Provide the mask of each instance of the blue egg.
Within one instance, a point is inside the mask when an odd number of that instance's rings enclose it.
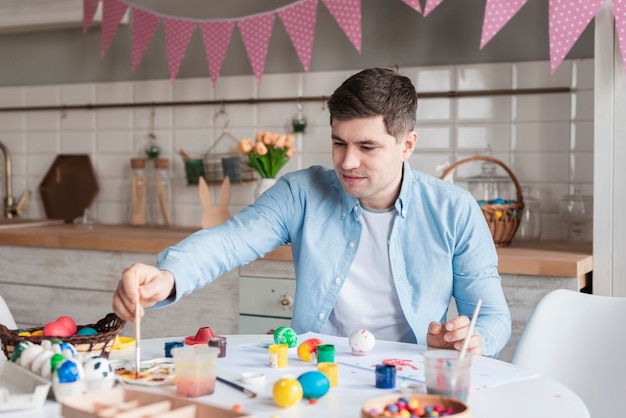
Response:
[[[500,198],[496,198],[491,201],[492,204],[503,204],[505,203],[504,199]]]
[[[301,385],[303,390],[303,397],[307,399],[315,399],[320,398],[326,394],[330,387],[330,382],[327,376],[321,372],[317,371],[310,371],[304,373],[297,378]]]
[[[97,335],[98,333],[94,328],[88,327],[84,327],[77,331],[76,335],[79,336],[86,336]]]
[[[78,366],[76,361],[72,359],[66,359],[55,369],[55,373],[60,383],[70,383],[79,380],[80,374]]]

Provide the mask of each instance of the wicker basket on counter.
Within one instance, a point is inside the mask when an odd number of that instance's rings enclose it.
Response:
[[[62,337],[28,336],[19,336],[18,332],[27,332],[32,333],[43,329],[42,327],[30,328],[18,330],[10,330],[0,323],[0,337],[2,350],[9,360],[11,359],[13,351],[18,344],[23,341],[29,341],[35,344],[40,344],[44,340],[57,339],[72,344],[79,353],[84,353],[93,352],[107,358],[111,351],[116,337],[124,326],[126,322],[113,313],[109,313],[94,324],[82,325],[77,326],[78,330],[86,327],[90,327],[96,330],[99,334],[93,335]]]
[[[457,161],[446,169],[441,176],[442,179],[447,179],[459,166],[470,162],[479,161],[485,161],[497,164],[504,169],[511,179],[516,189],[516,200],[503,203],[496,203],[486,202],[480,205],[480,207],[488,225],[496,247],[505,247],[510,244],[518,229],[524,207],[522,191],[520,184],[518,180],[510,168],[503,162],[495,158],[488,156],[474,156]]]

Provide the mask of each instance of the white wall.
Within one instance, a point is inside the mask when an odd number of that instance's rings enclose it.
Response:
[[[411,162],[414,167],[438,176],[442,165],[464,157],[483,153],[489,143],[495,156],[510,166],[522,184],[530,185],[542,203],[543,239],[567,239],[567,228],[557,215],[558,199],[570,192],[573,182],[583,183],[583,192],[593,194],[593,59],[565,60],[555,75],[550,75],[548,61],[401,68],[413,80],[419,92],[546,87],[573,87],[572,93],[466,98],[421,99],[419,106],[417,131],[421,137]],[[35,193],[27,214],[30,218],[44,215],[37,187],[57,154],[85,153],[91,156],[101,189],[93,208],[97,221],[108,223],[127,223],[127,186],[131,157],[140,155],[150,129],[150,107],[90,110],[11,112],[0,113],[0,140],[12,151],[14,168],[13,188],[16,198],[27,188]],[[222,76],[214,90],[208,78],[177,79],[173,84],[166,80],[4,87],[0,88],[0,107],[72,104],[181,101],[298,96],[327,96],[353,71],[329,71],[308,73],[266,74],[259,86],[252,76]],[[171,175],[173,179],[173,220],[176,225],[199,226],[201,211],[196,187],[186,185],[182,161],[175,151],[181,148],[193,156],[202,156],[220,133],[220,126],[214,126],[214,115],[219,110],[217,106],[156,107],[155,132],[164,157],[172,159]],[[257,129],[289,132],[296,103],[279,104],[231,105],[226,108],[230,118],[230,130],[236,137],[253,136]],[[306,102],[303,109],[309,123],[304,137],[298,139],[296,155],[282,171],[288,171],[316,164],[330,164],[330,149],[328,112],[321,103]],[[230,211],[235,213],[252,201],[254,184],[234,185]],[[477,165],[459,168],[459,176],[479,174]],[[585,238],[591,240],[591,223],[586,229]]]

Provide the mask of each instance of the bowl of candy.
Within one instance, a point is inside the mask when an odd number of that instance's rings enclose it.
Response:
[[[437,395],[421,394],[407,394],[403,395],[391,395],[374,398],[367,401],[363,404],[361,418],[397,417],[412,416],[419,417],[436,417],[452,416],[456,418],[471,418],[472,414],[468,406],[464,403],[454,399]]]

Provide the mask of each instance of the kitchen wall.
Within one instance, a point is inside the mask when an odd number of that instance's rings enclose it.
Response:
[[[583,192],[591,194],[593,182],[593,59],[569,59],[551,76],[548,61],[536,61],[434,66],[402,67],[401,71],[413,80],[419,92],[555,87],[572,87],[571,93],[455,98],[423,98],[419,104],[417,129],[420,139],[411,161],[413,167],[438,176],[445,165],[464,157],[483,153],[489,144],[494,155],[511,167],[521,183],[532,187],[534,197],[540,200],[544,239],[568,239],[568,229],[558,216],[558,202],[562,196],[571,192],[574,184],[581,184]],[[92,208],[97,221],[105,223],[123,223],[128,221],[127,208],[131,157],[141,155],[151,130],[151,108],[123,108],[119,109],[0,112],[0,139],[12,152],[14,169],[13,190],[17,197],[27,188],[34,192],[28,212],[28,217],[42,217],[44,213],[37,187],[57,154],[89,153],[96,171],[101,190]],[[301,96],[328,96],[353,70],[266,74],[259,86],[252,75],[222,76],[214,89],[207,77],[178,79],[173,84],[168,79],[0,87],[0,107],[207,100]],[[183,149],[193,156],[202,157],[221,132],[223,117],[215,118],[220,106],[183,106],[154,108],[154,133],[165,157],[173,162],[170,170],[173,188],[173,221],[176,225],[199,226],[201,213],[197,187],[187,186],[182,161],[176,150]],[[257,129],[290,132],[291,119],[296,113],[296,103],[230,105],[225,107],[230,122],[229,129],[237,138],[253,136]],[[316,164],[331,164],[328,113],[323,103],[305,102],[303,106],[308,123],[306,133],[297,139],[297,153],[282,173]],[[233,185],[230,213],[236,213],[253,200],[254,183]],[[477,164],[464,166],[456,172],[463,177],[479,173]],[[590,240],[592,236],[590,223],[585,230],[584,238]],[[212,196],[218,196],[218,186],[212,186]]]

